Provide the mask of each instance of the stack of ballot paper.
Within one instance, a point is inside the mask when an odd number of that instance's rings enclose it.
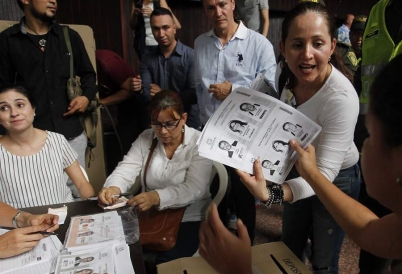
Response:
[[[24,253],[19,255],[4,259],[0,259],[0,273],[15,274],[24,274],[53,273],[56,260],[59,253],[63,246],[59,239],[55,236],[51,236],[42,239],[36,247],[30,251]],[[10,230],[0,229],[0,236]]]
[[[122,220],[116,211],[112,211],[103,213],[90,215],[72,217],[65,241],[65,246],[66,252],[58,257],[55,274],[95,273],[104,274],[117,274],[121,273],[134,274],[129,252],[129,248],[126,243]]]

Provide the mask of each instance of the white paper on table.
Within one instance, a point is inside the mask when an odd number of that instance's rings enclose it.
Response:
[[[62,244],[59,239],[55,236],[51,236],[42,239],[35,248],[30,251],[24,253],[19,255],[4,259],[0,259],[0,273],[13,274],[38,274],[43,273],[45,274],[53,272],[53,268],[56,260],[59,253],[62,248]],[[0,235],[1,235],[9,231],[8,230],[0,229]]]
[[[63,205],[65,206],[58,208],[48,208],[48,213],[51,214],[58,215],[59,217],[58,224],[64,224],[65,220],[67,216],[67,206]]]
[[[116,245],[113,247],[114,251],[115,265],[115,270],[116,274],[120,273],[131,274],[135,274],[131,260],[130,256],[129,247],[127,244],[119,244],[121,245]]]
[[[75,251],[91,249],[109,245],[125,243],[125,236],[121,218],[115,210],[103,213],[89,215],[72,217],[65,242],[65,246],[70,252]]]
[[[116,245],[111,245],[101,248],[84,250],[82,251],[72,252],[68,254],[61,254],[58,259],[55,274],[73,274],[83,269],[91,269],[94,273],[101,274],[134,274],[134,272],[129,253],[129,249],[127,244],[120,244]]]

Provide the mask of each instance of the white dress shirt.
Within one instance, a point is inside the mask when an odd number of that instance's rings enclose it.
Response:
[[[195,66],[196,90],[201,122],[204,126],[210,117],[223,101],[214,98],[212,93],[208,92],[210,84],[215,84],[227,81],[232,82],[232,90],[241,86],[246,87],[250,87],[251,83],[259,73],[263,74],[274,87],[275,85],[276,60],[272,45],[265,37],[258,33],[245,27],[243,23],[240,23],[236,32],[227,44],[222,46],[221,41],[215,34],[213,29],[199,36],[195,41]]]
[[[157,191],[160,198],[159,210],[160,209],[188,206],[186,210],[182,221],[199,221],[204,219],[206,210],[211,201],[209,189],[209,180],[212,168],[212,161],[203,157],[199,156],[197,142],[200,132],[192,128],[185,126],[185,131],[183,143],[179,145],[171,159],[167,158],[162,141],[158,141],[157,145],[147,171],[147,185],[148,189]],[[143,132],[133,144],[130,150],[106,181],[104,187],[114,186],[119,187],[122,192],[126,192],[134,183],[139,174],[141,177],[142,190],[145,191],[143,181],[143,171],[149,152],[152,141],[156,136],[152,129],[148,129]]]

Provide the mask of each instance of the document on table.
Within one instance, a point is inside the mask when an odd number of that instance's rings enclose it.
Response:
[[[304,149],[314,140],[321,130],[320,126],[303,114],[290,106],[266,94],[242,87],[234,90],[222,103],[207,122],[198,140],[199,155],[243,171],[253,174],[253,163],[256,159],[260,159],[265,179],[275,183],[283,183],[295,162],[297,158],[297,153],[291,149],[288,143],[290,139],[296,139]]]
[[[90,249],[78,252],[72,252],[69,254],[59,256],[56,268],[56,274],[68,274],[81,273],[82,270],[90,270],[98,274],[118,274],[122,273],[129,274],[134,274],[134,272],[130,257],[128,244],[123,243],[122,244],[112,245],[98,249]]]
[[[100,246],[110,245],[122,243],[126,243],[123,226],[121,218],[116,211],[112,211],[103,213],[90,215],[72,217],[65,242],[65,247],[69,252],[97,248]]]
[[[59,253],[62,248],[62,244],[59,239],[55,236],[51,236],[42,239],[35,248],[30,251],[24,253],[19,255],[4,259],[0,259],[0,273],[13,274],[42,274],[52,273]],[[1,235],[9,231],[8,230],[0,229],[0,235]]]

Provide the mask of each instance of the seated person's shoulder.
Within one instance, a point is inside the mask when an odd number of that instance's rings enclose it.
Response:
[[[190,140],[191,144],[196,144],[200,135],[201,135],[201,132],[193,128],[189,127],[187,127],[186,130],[186,134],[187,134],[191,135],[191,139]]]

